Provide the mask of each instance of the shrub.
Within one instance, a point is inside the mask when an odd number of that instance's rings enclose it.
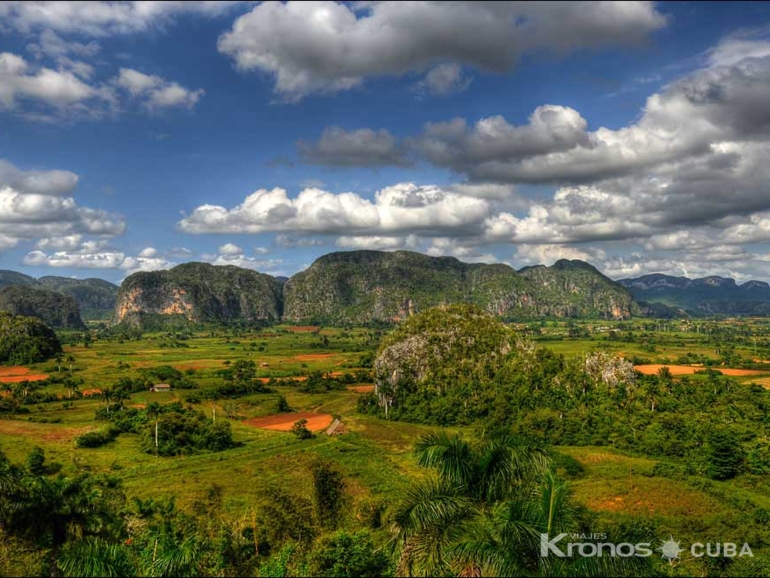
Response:
[[[302,440],[306,439],[310,439],[314,437],[314,434],[306,427],[307,421],[306,419],[301,419],[294,423],[291,429],[292,433]]]
[[[288,402],[285,395],[281,394],[277,399],[276,404],[276,413],[285,413],[293,411]]]
[[[310,555],[310,566],[311,574],[315,576],[364,577],[372,577],[388,575],[392,571],[388,557],[384,552],[375,548],[367,531],[361,531],[351,534],[345,531],[340,531],[320,540],[319,544]]]
[[[89,432],[81,435],[76,438],[75,443],[77,448],[95,448],[100,447],[115,440],[120,431],[117,428],[111,427],[106,429]]]
[[[314,495],[314,502],[317,516],[320,523],[323,527],[333,529],[339,525],[341,515],[346,501],[345,488],[345,482],[341,472],[333,467],[328,461],[317,459],[311,466],[311,472],[313,477]]]
[[[40,475],[44,473],[45,454],[43,449],[39,447],[34,447],[29,454],[27,458],[28,470],[34,475]]]

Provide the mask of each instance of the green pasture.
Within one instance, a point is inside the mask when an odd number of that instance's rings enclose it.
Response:
[[[64,399],[29,407],[31,413],[0,420],[0,446],[11,460],[22,462],[33,447],[44,448],[47,462],[66,474],[82,471],[109,473],[121,478],[127,495],[144,499],[175,496],[179,505],[193,507],[214,488],[223,493],[223,509],[237,517],[251,510],[265,489],[276,486],[302,496],[311,492],[310,461],[318,455],[334,460],[344,472],[355,501],[372,500],[388,505],[416,478],[426,474],[414,461],[411,447],[420,436],[437,429],[429,426],[386,421],[356,413],[358,394],[347,390],[305,394],[299,387],[278,385],[271,392],[234,399],[199,403],[196,408],[230,421],[237,446],[227,451],[179,457],[157,457],[142,451],[138,435],[126,433],[99,449],[76,449],[74,439],[80,434],[107,425],[93,418],[104,402],[98,397],[75,399],[67,409],[66,391],[53,389]],[[122,376],[135,376],[140,369],[168,365],[187,372],[201,389],[222,383],[216,372],[241,359],[254,360],[260,377],[300,377],[312,372],[355,372],[376,349],[380,336],[374,329],[312,329],[277,326],[255,331],[234,332],[225,330],[199,333],[181,340],[167,334],[150,334],[137,341],[95,339],[90,347],[66,346],[61,372],[73,369],[73,375],[84,380],[80,390],[110,387]],[[562,447],[555,450],[579,461],[584,471],[567,477],[577,501],[598,514],[599,520],[630,516],[646,518],[661,533],[683,539],[762,540],[753,523],[745,521],[750,512],[770,512],[770,484],[764,480],[739,478],[728,483],[666,476],[656,469],[657,460],[623,454],[609,448]],[[702,333],[687,331],[658,335],[653,354],[645,344],[645,328],[631,332],[640,339],[628,342],[606,340],[607,332],[594,329],[611,322],[593,322],[591,337],[553,339],[567,324],[545,326],[539,345],[570,356],[601,350],[646,358],[654,363],[692,353],[718,359],[717,346]],[[349,433],[338,436],[317,435],[314,439],[301,441],[289,432],[267,431],[245,424],[246,419],[274,414],[278,395],[284,394],[290,406],[297,411],[315,411],[340,416]],[[192,390],[177,390],[165,393],[134,393],[126,406],[185,400]],[[748,320],[744,323],[763,349],[770,336],[769,324]],[[55,361],[30,366],[33,372],[55,373],[59,370]],[[732,351],[749,360],[753,355],[751,337],[748,345],[736,345]],[[756,544],[760,552],[768,545]]]

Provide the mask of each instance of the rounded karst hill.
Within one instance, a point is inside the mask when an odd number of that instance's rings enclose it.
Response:
[[[388,413],[392,410],[407,419],[426,420],[440,423],[457,421],[457,415],[480,401],[479,396],[501,366],[505,358],[516,346],[516,337],[513,331],[497,318],[474,305],[459,304],[431,309],[407,319],[383,341],[374,364],[378,403]],[[431,415],[410,415],[415,411],[427,412]]]
[[[47,325],[37,318],[14,315],[4,311],[0,311],[0,364],[25,364],[43,361],[61,352],[62,348],[56,333]]]

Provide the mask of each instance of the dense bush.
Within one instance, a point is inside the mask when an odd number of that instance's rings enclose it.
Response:
[[[167,404],[149,403],[145,409],[126,408],[108,413],[104,407],[97,411],[97,419],[112,421],[113,426],[109,431],[115,434],[122,433],[135,433],[140,435],[143,450],[149,453],[165,456],[190,454],[202,451],[221,451],[234,446],[230,424],[227,420],[212,421],[202,412],[176,402]],[[158,431],[156,447],[156,426]]]
[[[119,428],[112,427],[102,430],[88,432],[77,437],[75,440],[76,447],[81,448],[95,448],[100,447],[115,440],[115,439],[120,432]]]
[[[231,429],[229,422],[222,420],[215,422],[205,416],[202,412],[184,408],[179,404],[169,404],[161,407],[155,419],[147,419],[145,424],[140,431],[142,438],[142,447],[146,452],[164,456],[188,454],[200,451],[221,451],[234,446]],[[147,413],[145,409],[140,417],[147,418]],[[158,434],[156,447],[156,424]]]

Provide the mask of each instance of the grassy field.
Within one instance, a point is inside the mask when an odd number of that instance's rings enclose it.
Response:
[[[225,506],[235,513],[248,506],[262,490],[274,484],[307,495],[311,476],[306,465],[315,454],[335,459],[350,479],[353,495],[389,499],[419,472],[410,456],[413,441],[433,428],[425,426],[387,422],[355,413],[356,399],[362,394],[347,390],[313,394],[301,392],[298,387],[278,386],[273,392],[198,404],[198,408],[223,420],[228,413],[238,447],[221,453],[161,458],[142,452],[138,435],[121,435],[117,440],[98,449],[75,449],[74,440],[80,434],[104,426],[93,418],[103,402],[99,396],[78,398],[65,410],[66,390],[51,386],[63,400],[30,407],[32,413],[0,421],[1,449],[14,461],[23,461],[33,447],[43,447],[48,462],[60,464],[65,475],[78,471],[109,472],[121,477],[128,495],[141,498],[175,496],[180,505],[192,503],[216,484],[223,490]],[[116,341],[96,340],[91,347],[75,346],[65,347],[65,356],[74,356],[73,374],[85,381],[80,390],[101,389],[113,385],[120,377],[134,375],[138,369],[168,365],[188,373],[201,389],[221,383],[215,372],[242,358],[256,361],[260,378],[302,377],[313,371],[338,374],[360,370],[360,359],[377,344],[370,330],[342,330],[279,326],[263,331],[235,336],[201,334],[181,342],[187,347],[160,347],[170,339],[162,335],[151,335],[139,341]],[[299,441],[292,433],[266,430],[244,424],[247,419],[274,414],[277,399],[282,393],[293,410],[321,412],[341,417],[349,433],[341,436],[319,435],[311,440]],[[140,407],[150,402],[184,401],[195,389],[166,392],[135,393],[125,405]],[[57,364],[50,362],[29,367],[33,373],[57,373]],[[67,361],[61,371],[68,372]]]
[[[178,457],[159,457],[143,452],[137,435],[127,433],[99,449],[75,449],[74,438],[83,433],[103,426],[93,418],[104,402],[97,396],[75,399],[66,409],[67,391],[53,387],[62,400],[29,407],[31,413],[0,421],[0,447],[12,460],[22,462],[33,447],[44,448],[48,463],[57,463],[65,475],[81,471],[111,473],[122,479],[127,496],[145,499],[174,496],[180,506],[192,506],[214,488],[223,494],[223,508],[235,517],[251,510],[265,489],[276,486],[306,496],[312,490],[308,464],[316,454],[336,461],[345,474],[356,503],[367,500],[391,504],[414,478],[425,475],[412,458],[413,443],[434,427],[382,420],[356,413],[357,392],[346,390],[309,394],[297,387],[278,385],[272,392],[197,404],[199,409],[231,422],[237,447],[226,451]],[[336,329],[278,326],[237,335],[223,330],[198,334],[184,340],[155,333],[137,341],[95,340],[91,347],[67,346],[62,370],[83,379],[81,390],[111,387],[120,377],[135,375],[139,369],[168,365],[186,372],[202,390],[222,382],[215,372],[242,358],[255,361],[261,378],[303,377],[314,371],[341,374],[359,371],[363,361],[375,350],[381,336],[371,329]],[[770,512],[770,485],[765,480],[740,478],[731,482],[669,477],[656,470],[656,460],[619,453],[609,448],[565,447],[556,449],[580,462],[583,472],[567,477],[577,501],[607,520],[630,515],[647,519],[663,534],[685,540],[708,537],[752,542],[752,525],[746,523],[746,512]],[[560,336],[567,324],[544,327],[539,344],[570,356],[600,349],[659,362],[694,353],[718,362],[720,345],[707,341],[702,332],[651,333],[657,351],[651,354],[643,330],[636,330],[637,342],[608,341],[609,331],[591,329],[588,336]],[[294,410],[325,413],[340,417],[348,433],[337,436],[317,435],[314,439],[301,441],[291,433],[261,429],[243,423],[248,419],[272,415],[282,393]],[[179,390],[161,393],[141,392],[133,395],[126,406],[182,401],[195,390]],[[762,343],[753,349],[751,340],[731,351],[748,362],[766,347],[765,324],[755,331]],[[49,362],[28,367],[33,374],[59,372],[56,362]],[[770,383],[770,365],[767,376],[739,378],[745,382]]]

